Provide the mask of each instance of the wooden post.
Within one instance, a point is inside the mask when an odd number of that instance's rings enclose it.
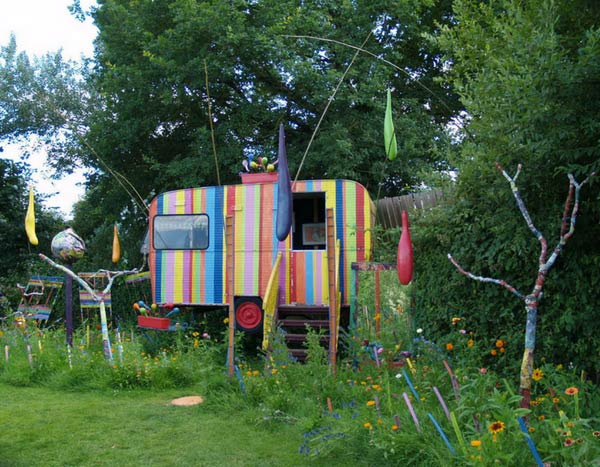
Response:
[[[376,338],[380,338],[381,324],[380,326],[381,318],[381,314],[380,291],[380,270],[378,267],[375,271],[375,328]]]
[[[228,356],[228,374],[230,377],[234,375],[234,351],[235,329],[234,287],[234,216],[226,216],[226,292],[229,311],[228,319],[229,331]]]
[[[327,208],[327,250],[328,272],[329,296],[329,331],[330,335],[329,342],[329,362],[335,375],[336,371],[337,355],[337,350],[336,346],[337,340],[337,279],[335,276],[336,267],[335,262],[335,243],[334,216],[333,209]]]

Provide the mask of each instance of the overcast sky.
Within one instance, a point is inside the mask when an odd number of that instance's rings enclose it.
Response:
[[[18,50],[26,52],[31,58],[62,49],[64,59],[79,60],[82,55],[89,56],[93,55],[93,43],[97,30],[88,19],[84,24],[72,16],[67,9],[73,0],[0,0],[0,45],[4,46],[8,43],[11,33],[15,33]],[[36,171],[33,178],[35,191],[53,195],[46,203],[48,207],[58,207],[65,215],[70,216],[73,203],[83,194],[83,188],[77,184],[83,180],[80,172],[59,181],[50,181],[45,170],[45,153],[37,153],[32,155],[28,162]],[[20,155],[17,147],[3,144],[4,150],[0,157],[18,160]],[[95,0],[82,0],[81,4],[84,9],[95,3]]]

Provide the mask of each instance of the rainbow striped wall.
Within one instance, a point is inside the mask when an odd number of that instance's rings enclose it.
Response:
[[[278,243],[275,233],[275,222],[277,207],[277,184],[265,183],[182,189],[161,194],[154,199],[150,208],[151,223],[155,215],[184,214],[207,214],[209,218],[209,247],[205,250],[150,250],[150,269],[154,302],[184,305],[217,305],[226,303],[226,282],[224,217],[234,215],[235,273],[235,296],[263,296],[277,251],[282,251],[279,303],[328,304],[328,298],[326,254],[324,250],[291,251],[291,239]],[[294,187],[294,192],[326,192],[326,208],[333,208],[335,213],[336,237],[340,239],[342,252],[340,272],[343,303],[347,303],[353,286],[350,280],[350,266],[352,262],[368,260],[371,248],[370,228],[374,221],[374,206],[366,190],[358,183],[346,180],[298,181]],[[150,246],[153,241],[151,224]]]

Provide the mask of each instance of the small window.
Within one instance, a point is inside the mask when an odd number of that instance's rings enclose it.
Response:
[[[170,215],[156,216],[154,219],[153,242],[155,250],[175,250],[204,249],[208,248],[208,237],[209,230],[208,217],[205,213],[198,215]]]
[[[294,250],[325,249],[326,245],[325,193],[321,192],[311,193],[293,193],[293,215],[292,238],[292,246]]]

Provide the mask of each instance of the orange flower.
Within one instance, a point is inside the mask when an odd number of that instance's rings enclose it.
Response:
[[[363,424],[363,428],[364,427],[368,429],[372,429],[372,424],[368,422],[367,422]]]
[[[450,343],[446,343],[446,347],[445,345],[447,351],[452,351],[454,347],[452,343],[448,342]]]
[[[472,440],[470,443],[471,446],[474,447],[480,447],[482,443],[481,440]]]
[[[504,431],[505,426],[504,422],[500,421],[496,421],[491,424],[488,428],[491,433],[495,435],[496,434],[501,432]]]
[[[490,353],[492,356],[496,356],[497,355],[497,351],[496,349],[492,349],[490,352]]]
[[[395,425],[395,424],[391,426],[392,431],[397,431],[399,429],[398,425]]]
[[[498,339],[495,344],[497,348],[502,348],[504,346],[504,342],[502,340]]]
[[[374,406],[375,405],[375,401],[374,400],[370,400],[367,402],[367,406],[370,407]]]
[[[577,395],[579,391],[577,387],[570,387],[565,390],[565,394],[571,396]]]

